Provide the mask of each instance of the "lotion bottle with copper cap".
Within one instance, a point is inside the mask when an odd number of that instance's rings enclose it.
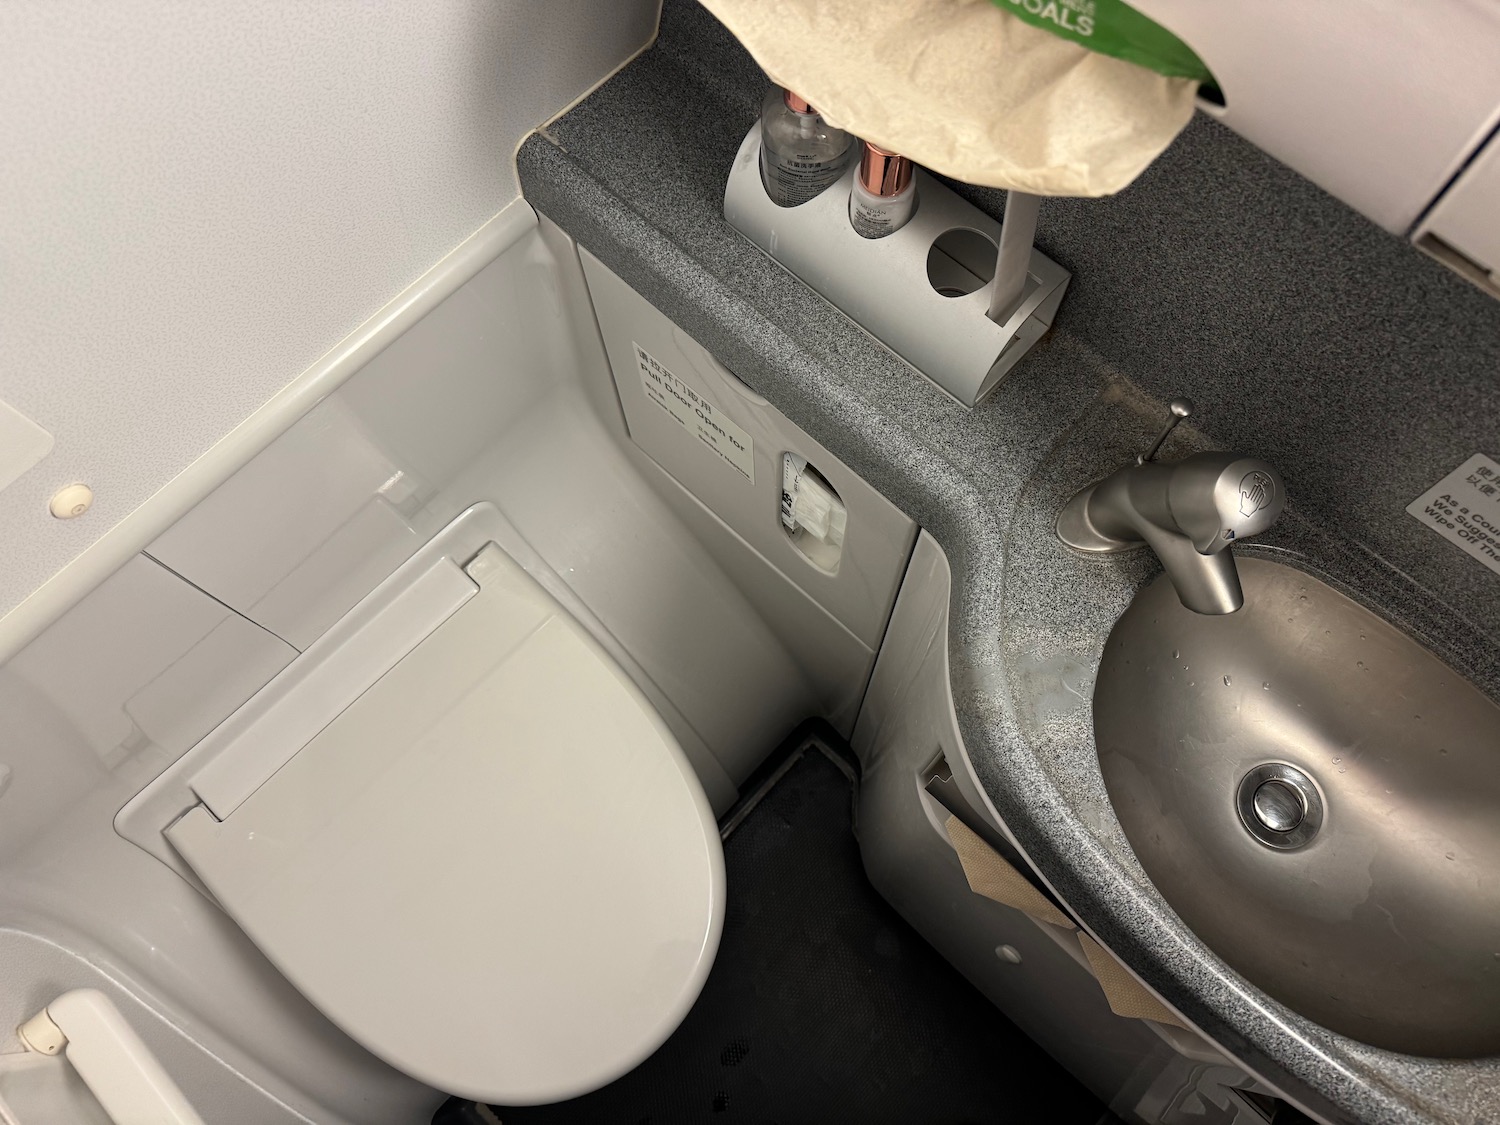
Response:
[[[761,176],[769,198],[780,207],[794,207],[813,199],[839,180],[847,167],[854,140],[847,132],[827,124],[812,106],[790,91],[773,86],[766,96],[761,117]]]
[[[849,204],[850,221],[855,231],[863,237],[872,239],[888,236],[906,224],[914,212],[916,196],[912,162],[907,158],[864,141],[859,169],[852,186]]]

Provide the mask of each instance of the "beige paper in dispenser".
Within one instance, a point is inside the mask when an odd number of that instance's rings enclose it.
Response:
[[[1193,115],[1196,81],[1166,77],[1137,65],[1087,50],[1007,14],[989,0],[701,0],[737,36],[773,80],[806,98],[831,122],[876,145],[901,153],[937,172],[975,184],[1056,196],[1102,196],[1123,189],[1165,148]]]
[[[1187,1025],[1131,975],[1125,967],[1088,935],[1080,931],[1077,936],[1084,953],[1112,1011],[1121,1017],[1146,1020],[1188,1029]]]
[[[971,829],[955,816],[950,816],[945,823],[945,828],[972,891],[1049,924],[1072,929],[1075,923]]]
[[[1124,1018],[1147,1020],[1188,1029],[1187,1025],[1150,992],[1111,954],[1084,932],[1076,929],[1074,922],[971,829],[956,816],[950,815],[944,825],[970,887],[974,893],[1018,910],[1036,920],[1074,931],[1091,972],[1101,987],[1111,1011]]]

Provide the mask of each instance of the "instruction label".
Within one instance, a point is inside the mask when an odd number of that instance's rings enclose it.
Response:
[[[1500,464],[1485,455],[1475,454],[1407,507],[1407,512],[1454,543],[1495,572],[1500,574]]]
[[[659,406],[748,481],[754,484],[754,459],[753,440],[749,434],[637,344],[633,344],[644,390],[648,398]]]

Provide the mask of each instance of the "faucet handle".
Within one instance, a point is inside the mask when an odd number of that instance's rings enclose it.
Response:
[[[1191,399],[1179,396],[1171,400],[1169,407],[1171,415],[1165,427],[1145,454],[1138,456],[1137,463],[1141,464],[1153,461],[1160,449],[1177,425],[1194,412],[1195,406]]]
[[[1263,532],[1274,524],[1285,504],[1285,485],[1278,471],[1264,460],[1235,453],[1205,452],[1192,455],[1172,465],[1166,500],[1177,525],[1201,554],[1214,554],[1227,548],[1232,542]]]

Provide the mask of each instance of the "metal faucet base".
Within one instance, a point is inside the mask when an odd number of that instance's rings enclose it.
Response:
[[[1057,536],[1065,545],[1077,551],[1092,555],[1121,553],[1143,549],[1148,545],[1141,539],[1127,540],[1110,537],[1096,530],[1088,517],[1088,504],[1098,482],[1078,492],[1060,511],[1055,526]]]

